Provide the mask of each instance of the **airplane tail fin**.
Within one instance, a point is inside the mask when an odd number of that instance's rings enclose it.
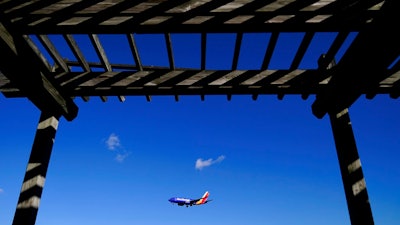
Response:
[[[204,204],[208,202],[208,200],[207,200],[209,196],[209,192],[207,190],[202,197],[202,198],[199,199],[196,203],[196,205],[199,205]]]

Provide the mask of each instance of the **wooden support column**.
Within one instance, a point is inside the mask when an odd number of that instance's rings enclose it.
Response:
[[[43,188],[50,158],[58,123],[60,116],[56,116],[51,113],[42,112],[40,118],[31,152],[19,198],[17,205],[16,211],[14,216],[13,225],[34,225],[35,223]]]
[[[361,165],[352,128],[348,110],[347,108],[338,113],[329,112],[329,114],[334,138],[337,152],[346,199],[351,222],[352,225],[373,225],[374,223],[370,204],[366,187],[366,184],[362,170]]]

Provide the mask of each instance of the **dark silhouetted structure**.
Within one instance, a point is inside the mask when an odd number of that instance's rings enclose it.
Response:
[[[387,94],[396,99],[400,94],[400,62],[396,61],[400,54],[400,33],[395,29],[400,23],[400,2],[395,0],[199,0],[74,1],[42,0],[36,1],[6,0],[0,2],[0,46],[2,59],[0,63],[0,91],[7,97],[26,97],[42,112],[14,219],[14,224],[34,225],[58,121],[61,116],[71,122],[78,114],[78,108],[73,99],[79,96],[86,101],[93,96],[98,96],[105,102],[108,96],[116,96],[123,102],[126,96],[145,96],[148,101],[155,95],[172,95],[178,101],[180,95],[199,95],[203,101],[205,95],[226,95],[229,101],[232,95],[247,94],[256,100],[259,95],[277,95],[280,100],[287,94],[301,95],[305,99],[314,94],[316,99],[312,106],[313,113],[318,119],[328,114],[331,121],[351,221],[353,225],[374,224],[366,187],[347,109],[362,95],[372,100],[376,94]],[[236,37],[231,70],[207,70],[206,64],[207,36],[213,33],[234,33]],[[171,39],[171,33],[195,33],[201,35],[200,68],[176,68]],[[243,35],[247,33],[270,33],[270,38],[261,67],[254,70],[237,70]],[[143,65],[134,38],[137,33],[164,35],[169,63],[167,67]],[[270,63],[280,34],[302,32],[304,36],[287,69],[271,70]],[[125,36],[134,60],[131,64],[110,64],[97,34],[116,34]],[[317,32],[333,32],[338,33],[329,48],[318,60],[318,69],[300,69],[299,66],[309,48],[313,38]],[[74,37],[77,33],[87,35],[101,63],[90,62],[86,60]],[[49,38],[51,34],[61,35],[76,59],[64,59]],[[357,32],[356,37],[337,64],[334,59],[351,32]],[[52,66],[44,55],[49,55],[54,62]],[[38,39],[43,48],[33,41],[32,36]]]

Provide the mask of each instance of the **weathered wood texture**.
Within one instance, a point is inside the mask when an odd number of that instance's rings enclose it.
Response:
[[[119,99],[126,99],[122,96],[137,95],[147,96],[156,95],[196,95],[221,94],[225,95],[242,94],[250,94],[255,99],[262,94],[275,94],[281,99],[287,94],[299,94],[305,99],[310,95],[318,95],[314,113],[320,117],[329,110],[326,104],[337,104],[338,99],[346,99],[340,104],[347,107],[362,94],[366,94],[369,99],[378,94],[387,94],[396,99],[400,94],[400,63],[395,60],[400,54],[400,48],[395,30],[390,25],[398,24],[400,20],[395,16],[400,9],[397,2],[390,0],[248,0],[161,0],[117,1],[113,0],[81,1],[71,0],[40,1],[0,1],[0,19],[5,28],[1,32],[4,41],[9,35],[22,38],[35,54],[35,60],[41,63],[39,70],[64,100],[78,96],[88,100],[90,96],[99,96],[105,101],[107,96],[119,96]],[[231,65],[224,70],[211,70],[207,68],[207,53],[213,49],[206,48],[211,33],[232,33],[236,36]],[[179,68],[174,57],[174,46],[170,36],[175,33],[195,33],[200,35],[200,43],[199,68]],[[162,67],[143,64],[135,39],[137,33],[154,33],[163,35],[167,56],[168,66]],[[239,58],[243,50],[243,37],[251,32],[271,34],[260,67],[250,70],[238,70]],[[304,34],[298,48],[293,49],[294,57],[287,63],[290,67],[283,69],[271,68],[271,61],[278,45],[279,38],[286,32],[300,33]],[[320,32],[335,32],[336,36],[328,49],[320,59],[318,68],[304,69],[300,65],[311,45],[313,38]],[[112,34],[122,36],[132,55],[132,64],[114,62],[110,60],[103,47],[99,34]],[[26,79],[4,69],[0,69],[3,73],[0,77],[0,91],[7,97],[32,97],[21,84],[26,83]],[[90,41],[88,48],[94,49],[100,61],[94,63],[86,59],[76,39],[77,34],[84,34]],[[345,43],[351,31],[359,34],[342,60],[334,67],[329,66]],[[73,55],[74,59],[63,58],[56,44],[51,42],[50,35],[61,35]],[[31,38],[37,38],[44,49],[40,51]],[[19,59],[19,65],[32,67],[31,63]],[[342,90],[357,90],[351,96]],[[1,52],[5,59],[13,58],[5,52]],[[51,95],[49,90],[44,89],[43,95]],[[335,93],[333,97],[325,93]],[[384,54],[389,49],[390,54]],[[48,54],[50,59],[43,56]]]

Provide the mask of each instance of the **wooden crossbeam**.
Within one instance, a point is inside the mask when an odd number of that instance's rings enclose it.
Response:
[[[369,89],[390,75],[385,72],[393,61],[400,55],[400,33],[395,30],[391,25],[395,26],[400,19],[400,15],[397,10],[400,9],[400,2],[395,0],[386,0],[381,9],[379,16],[373,20],[368,28],[360,32],[342,58],[338,64],[329,71],[332,77],[324,90],[315,97],[317,97],[312,106],[313,114],[318,118],[322,118],[327,112],[350,107],[361,95],[364,91]]]
[[[19,90],[42,111],[50,111],[58,113],[63,116],[68,120],[72,120],[77,116],[78,108],[70,97],[65,94],[51,79],[49,75],[50,72],[48,66],[44,65],[40,59],[34,52],[22,35],[17,35],[9,32],[3,23],[0,23],[0,46],[2,57],[7,58],[7,60],[0,60],[0,69],[7,78],[13,83],[17,85]]]

